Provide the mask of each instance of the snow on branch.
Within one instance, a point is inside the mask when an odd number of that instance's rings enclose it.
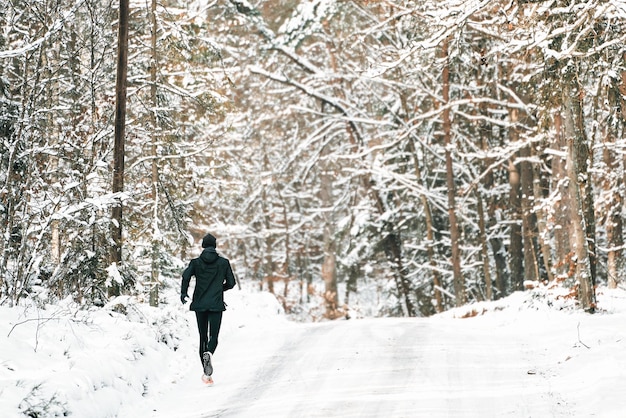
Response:
[[[277,41],[277,36],[269,29],[267,25],[260,16],[260,12],[244,0],[231,0],[231,4],[235,5],[238,11],[246,16],[257,28],[264,38],[271,43],[271,48],[276,50],[284,54],[299,66],[308,72],[313,73],[318,73],[319,69],[307,59],[297,55],[293,49],[286,46]]]
[[[56,20],[44,35],[44,36],[19,48],[4,51],[0,51],[0,59],[7,58],[12,58],[23,55],[37,48],[56,33],[60,31],[68,20],[72,20],[77,9],[82,5],[83,1],[79,1],[70,11],[63,12],[61,17]]]
[[[403,52],[399,58],[392,62],[387,63],[383,66],[369,72],[368,76],[373,78],[382,76],[388,71],[397,67],[412,56],[417,53],[436,48],[446,39],[454,34],[460,27],[464,26],[471,16],[484,8],[489,6],[492,2],[491,0],[484,0],[475,3],[471,1],[470,5],[463,4],[458,8],[454,8],[446,11],[447,15],[443,19],[441,15],[424,15],[433,19],[432,27],[438,26],[442,27],[431,37],[414,45],[414,46]],[[466,8],[463,10],[458,10],[462,7]]]
[[[318,99],[330,105],[343,114],[351,127],[359,142],[362,143],[362,137],[356,126],[357,121],[363,122],[366,119],[360,119],[354,118],[348,108],[351,107],[348,103],[341,103],[341,99],[329,96],[315,89],[284,76],[270,73],[256,66],[251,66],[250,71],[254,74],[262,75],[274,81],[290,85],[310,96]]]

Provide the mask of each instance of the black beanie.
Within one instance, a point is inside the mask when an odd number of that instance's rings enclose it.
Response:
[[[216,239],[213,235],[209,233],[203,238],[202,243],[202,248],[207,248],[211,247],[216,248]]]

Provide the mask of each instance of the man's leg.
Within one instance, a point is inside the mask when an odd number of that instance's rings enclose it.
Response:
[[[202,354],[208,349],[209,341],[208,335],[209,317],[209,312],[203,311],[196,311],[196,315],[199,335],[199,354],[201,362],[203,365]]]
[[[209,326],[209,332],[208,351],[213,354],[215,352],[218,342],[218,337],[220,330],[222,319],[223,311],[217,312],[207,312],[208,316]]]

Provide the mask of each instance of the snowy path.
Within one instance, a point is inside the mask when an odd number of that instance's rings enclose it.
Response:
[[[0,418],[66,416],[97,418],[255,418],[330,417],[399,418],[406,417],[449,418],[498,417],[541,418],[623,418],[626,404],[626,291],[605,289],[600,295],[602,310],[592,316],[576,309],[561,309],[540,293],[517,293],[504,299],[456,309],[428,318],[353,319],[313,324],[289,323],[273,295],[266,293],[237,292],[230,294],[214,363],[216,384],[208,388],[201,383],[195,318],[185,305],[168,305],[156,309],[125,298],[126,316],[104,309],[77,312],[70,301],[44,309],[34,304],[14,308],[0,307]]]
[[[538,331],[541,335],[516,336],[520,331],[510,324],[487,321],[439,318],[435,319],[380,319],[341,321],[309,325],[286,324],[282,329],[272,328],[272,335],[263,335],[265,330],[222,336],[215,362],[215,387],[201,387],[196,363],[169,389],[128,410],[119,416],[236,417],[548,417],[572,416],[570,406],[552,386],[541,347],[530,342],[550,340],[550,330]],[[194,345],[187,356],[195,359]]]

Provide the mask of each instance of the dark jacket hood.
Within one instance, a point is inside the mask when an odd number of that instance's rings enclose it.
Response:
[[[210,247],[204,249],[199,258],[204,262],[208,264],[212,264],[218,259],[218,255],[215,248]]]

